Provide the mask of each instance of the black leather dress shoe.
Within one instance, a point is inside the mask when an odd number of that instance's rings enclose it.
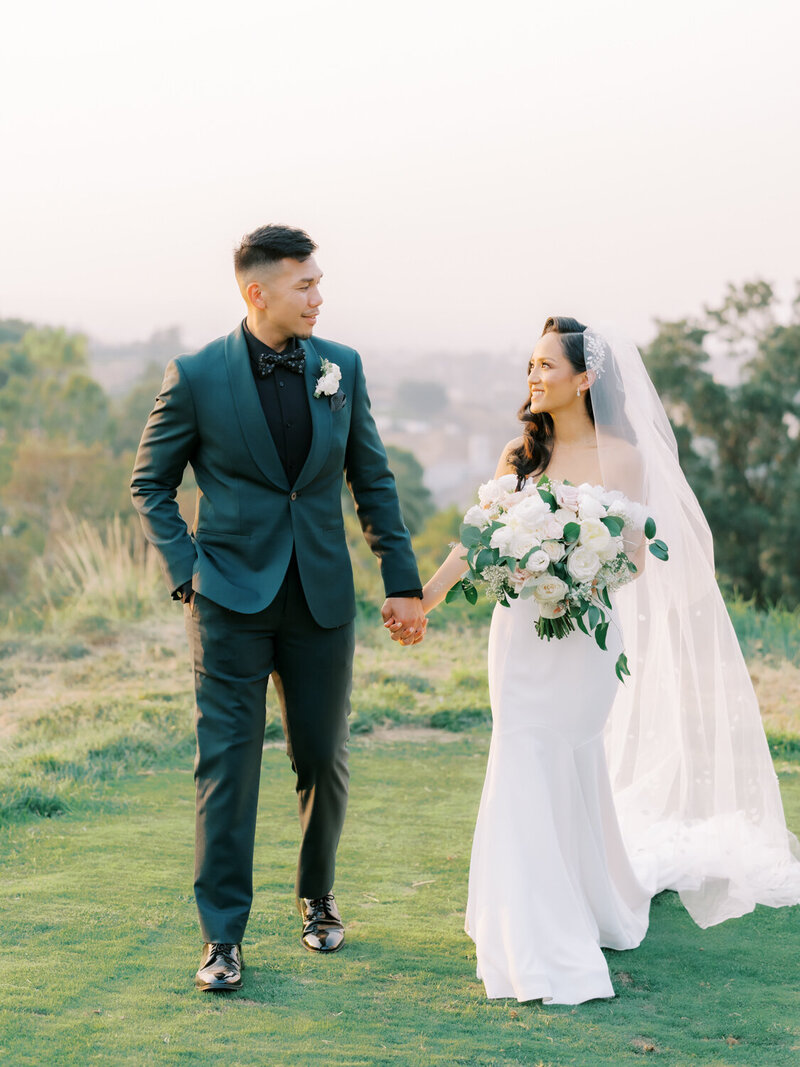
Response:
[[[204,947],[203,957],[195,979],[196,986],[203,991],[231,991],[240,989],[242,985],[241,971],[245,968],[240,945],[227,943],[206,943]]]
[[[298,898],[298,906],[303,920],[302,943],[308,950],[320,952],[332,952],[340,948],[344,942],[345,934],[343,923],[332,892],[320,898]]]

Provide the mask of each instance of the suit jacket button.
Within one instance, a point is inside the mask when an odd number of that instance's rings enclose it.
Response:
[[[294,501],[295,500],[297,499],[298,493],[296,492],[292,492],[290,496],[290,499]]]

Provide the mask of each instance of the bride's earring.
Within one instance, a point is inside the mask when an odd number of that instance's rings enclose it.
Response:
[[[580,388],[578,388],[576,394],[576,395],[579,399],[581,395],[581,391]]]

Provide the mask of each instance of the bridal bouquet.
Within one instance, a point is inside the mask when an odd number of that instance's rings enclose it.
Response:
[[[460,533],[461,542],[467,549],[468,574],[448,592],[446,600],[451,601],[461,589],[469,602],[475,604],[480,585],[488,598],[508,607],[510,599],[534,597],[540,612],[535,629],[541,639],[563,638],[577,627],[587,634],[592,632],[599,647],[605,651],[611,605],[609,594],[628,582],[637,569],[625,550],[625,541],[636,544],[644,536],[654,557],[668,559],[667,544],[655,538],[656,524],[640,504],[630,501],[620,492],[586,484],[576,486],[542,477],[537,484],[529,480],[518,491],[516,475],[505,475],[479,487],[479,503],[466,512]],[[615,669],[620,680],[630,673],[624,652],[618,658]]]

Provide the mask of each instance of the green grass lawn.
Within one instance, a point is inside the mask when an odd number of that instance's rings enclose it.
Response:
[[[297,1065],[448,1064],[613,1065],[643,1062],[779,1067],[800,1061],[800,996],[797,983],[798,909],[763,910],[704,932],[694,926],[673,893],[655,899],[650,930],[641,949],[607,954],[618,997],[572,1008],[487,1000],[475,975],[475,951],[462,931],[469,852],[489,738],[484,730],[404,742],[356,736],[353,743],[351,805],[340,853],[336,893],[349,930],[345,949],[329,959],[302,950],[292,891],[298,833],[290,767],[278,747],[265,750],[255,876],[257,894],[245,944],[245,988],[227,997],[197,993],[191,984],[201,951],[192,896],[193,794],[189,759],[134,775],[103,779],[59,817],[17,819],[1,830],[0,1048],[4,1063],[16,1065],[105,1064]],[[786,763],[780,777],[790,824],[800,830],[800,767]]]

